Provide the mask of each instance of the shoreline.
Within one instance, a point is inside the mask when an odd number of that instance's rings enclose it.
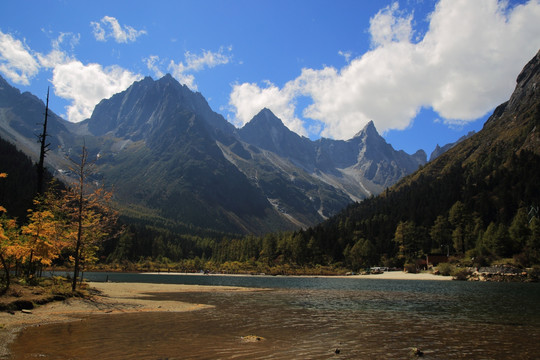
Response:
[[[189,276],[219,276],[242,277],[258,276],[275,277],[324,278],[334,278],[365,279],[401,280],[437,281],[449,281],[453,280],[453,276],[446,276],[436,275],[429,273],[408,273],[400,271],[388,271],[380,274],[354,275],[277,275],[255,274],[231,274],[209,273],[197,273],[175,272],[142,272],[139,274],[156,275],[168,275],[172,276],[176,275]]]
[[[56,301],[41,305],[29,311],[0,312],[0,359],[9,359],[9,346],[16,338],[21,331],[28,327],[75,321],[80,320],[90,315],[122,314],[146,312],[183,312],[194,311],[211,308],[211,305],[187,303],[176,301],[153,300],[153,293],[183,292],[213,292],[260,291],[265,289],[259,289],[225,286],[182,285],[176,284],[120,283],[88,282],[89,287],[98,291],[89,298],[69,298],[63,301]]]

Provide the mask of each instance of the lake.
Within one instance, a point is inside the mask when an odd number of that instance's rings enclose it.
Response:
[[[434,281],[422,281],[313,277],[166,275],[103,273],[85,273],[84,277],[92,281],[139,282],[236,286],[262,288],[267,290],[251,292],[175,293],[158,294],[155,298],[213,305],[213,308],[185,313],[145,313],[90,316],[81,321],[43,326],[25,329],[11,347],[14,359],[311,359],[412,359],[411,348],[416,347],[424,352],[424,359],[539,359],[540,352],[540,283],[493,283]],[[241,337],[254,334],[261,339],[246,343]]]

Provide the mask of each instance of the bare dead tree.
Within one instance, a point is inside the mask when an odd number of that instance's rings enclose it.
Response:
[[[49,88],[48,86],[46,102],[45,116],[43,124],[43,129],[42,133],[38,137],[38,141],[40,144],[40,154],[39,161],[37,167],[38,178],[37,187],[37,191],[38,195],[42,195],[44,192],[44,161],[46,154],[49,150],[50,143],[47,143],[46,139],[48,135],[47,130],[48,114],[49,92]]]

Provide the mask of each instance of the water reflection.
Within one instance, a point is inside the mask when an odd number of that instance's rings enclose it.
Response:
[[[427,359],[535,359],[540,352],[540,323],[538,309],[540,290],[537,284],[489,284],[382,281],[371,280],[351,282],[312,279],[303,284],[275,286],[270,290],[247,293],[231,292],[158,294],[155,298],[214,305],[215,308],[187,313],[148,313],[94,316],[78,322],[45,326],[25,330],[12,347],[15,359],[93,359],[97,358],[116,359],[405,359],[410,357],[410,349],[415,346],[423,350]],[[257,335],[264,340],[244,343],[242,336]]]

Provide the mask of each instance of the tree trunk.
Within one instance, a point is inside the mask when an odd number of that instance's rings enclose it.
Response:
[[[78,199],[78,212],[77,217],[78,225],[77,240],[75,252],[75,258],[74,273],[72,285],[72,291],[76,290],[80,259],[82,240],[82,222],[84,202],[84,190],[85,170],[86,162],[88,154],[85,145],[82,149],[81,160],[79,166],[79,172],[78,176],[79,180]]]
[[[76,245],[75,256],[74,273],[72,285],[72,291],[76,291],[78,273],[79,271],[80,253],[82,237],[82,211],[83,205],[82,200],[83,202],[82,195],[82,183],[81,186],[81,192],[79,202],[78,225],[77,241]]]
[[[44,193],[44,170],[45,172],[44,164],[44,160],[50,144],[47,144],[46,140],[47,136],[48,109],[49,97],[49,87],[47,93],[46,106],[45,113],[45,117],[43,125],[43,130],[42,134],[38,136],[40,144],[40,155],[37,170],[38,174],[38,178],[37,191],[40,196]]]

